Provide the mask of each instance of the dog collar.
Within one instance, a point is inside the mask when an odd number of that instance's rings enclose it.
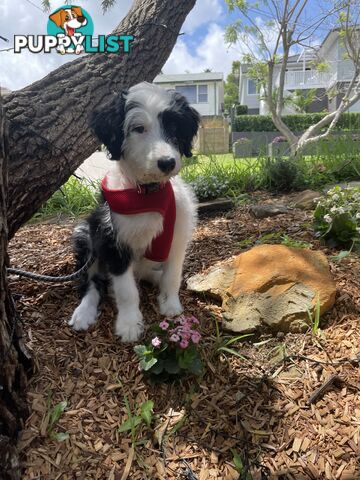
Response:
[[[141,184],[137,186],[137,190],[139,194],[147,194],[157,192],[166,186],[165,185],[164,183],[150,183],[148,184]]]
[[[136,188],[132,188],[120,190],[109,189],[107,186],[107,177],[105,176],[101,183],[102,191],[104,198],[108,204],[111,211],[124,215],[134,215],[143,213],[156,212],[160,213],[163,218],[163,231],[156,237],[152,241],[150,248],[146,251],[145,256],[147,259],[158,262],[162,262],[166,260],[170,252],[174,231],[176,216],[176,208],[174,192],[170,181],[163,183],[140,185]]]

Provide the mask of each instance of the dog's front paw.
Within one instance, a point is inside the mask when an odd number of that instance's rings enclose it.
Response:
[[[168,296],[164,294],[160,294],[158,297],[159,306],[161,315],[163,315],[167,317],[174,317],[179,315],[183,312],[183,308],[177,295],[169,296]]]
[[[136,342],[141,336],[144,328],[142,315],[139,310],[126,310],[119,312],[117,317],[115,325],[115,334],[120,337],[122,342]]]
[[[96,323],[98,312],[96,307],[92,305],[88,305],[80,304],[75,310],[71,318],[68,323],[73,329],[77,331],[86,330],[92,325]]]

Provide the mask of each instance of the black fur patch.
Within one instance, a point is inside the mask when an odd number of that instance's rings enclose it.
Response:
[[[172,93],[172,100],[169,108],[159,114],[159,120],[165,133],[166,138],[171,139],[175,138],[179,147],[180,153],[190,158],[192,155],[191,149],[193,140],[197,133],[200,122],[200,115],[195,109],[190,106],[185,97],[177,92]]]
[[[106,146],[113,160],[119,160],[122,154],[122,146],[124,139],[124,134],[123,125],[125,117],[125,104],[126,100],[123,96],[127,93],[122,91],[122,93],[106,104],[98,110],[93,112],[90,122],[90,126],[100,141],[102,143]]]
[[[133,257],[131,248],[125,244],[119,245],[116,239],[111,221],[109,221],[110,213],[107,203],[103,203],[89,216],[87,220],[78,226],[73,235],[74,249],[76,254],[77,264],[77,268],[81,268],[89,257],[91,253],[99,265],[96,273],[91,277],[86,273],[82,276],[79,292],[82,297],[85,294],[88,288],[91,279],[95,284],[101,295],[105,292],[108,284],[108,274],[117,275],[122,275],[128,269]]]

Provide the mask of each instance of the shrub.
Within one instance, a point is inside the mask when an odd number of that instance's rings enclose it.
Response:
[[[273,122],[270,115],[239,115],[234,118],[232,129],[233,131],[242,132],[247,132],[278,131]],[[284,123],[294,132],[302,132],[312,125],[316,123],[326,115],[325,113],[309,113],[307,114],[303,114],[287,115],[283,116]],[[336,126],[335,130],[360,130],[360,113],[351,113],[342,114]]]
[[[201,175],[191,182],[191,186],[192,186],[199,201],[203,201],[210,200],[226,195],[229,189],[229,181],[225,180],[225,182],[221,177],[214,175]]]
[[[314,228],[318,235],[325,239],[329,245],[335,247],[340,246],[351,247],[360,245],[360,187],[344,188],[337,186],[327,192],[326,196],[319,201],[314,213]]]
[[[248,113],[248,106],[246,105],[237,105],[236,108],[236,115],[247,115]]]
[[[276,158],[274,159],[269,159],[264,165],[264,174],[265,178],[264,185],[267,189],[277,192],[286,192],[300,188],[303,184],[302,175],[298,167],[294,161],[281,158]]]

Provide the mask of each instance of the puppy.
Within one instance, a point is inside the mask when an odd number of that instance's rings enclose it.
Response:
[[[113,171],[109,172],[102,182],[103,201],[87,220],[79,224],[74,230],[74,245],[79,269],[92,254],[95,261],[82,280],[82,301],[75,310],[69,323],[75,330],[86,330],[97,321],[99,300],[109,284],[118,309],[114,332],[125,342],[137,341],[143,332],[143,316],[140,310],[137,280],[144,279],[158,286],[160,291],[158,298],[160,313],[165,316],[172,317],[180,314],[183,310],[179,297],[185,253],[196,222],[196,206],[192,191],[177,175],[181,169],[181,156],[191,157],[192,142],[198,131],[200,117],[196,110],[190,107],[185,97],[174,91],[168,91],[148,83],[141,83],[130,88],[127,93],[117,96],[106,106],[94,114],[91,122],[93,130],[116,163]]]
[[[87,24],[87,20],[83,14],[81,7],[69,6],[69,8],[63,8],[53,13],[49,17],[58,27],[62,28],[67,36],[72,37],[74,36],[77,29],[86,25]],[[80,54],[83,48],[81,45],[77,45],[75,51],[76,54]],[[65,54],[65,48],[62,44],[58,49],[61,54]]]

